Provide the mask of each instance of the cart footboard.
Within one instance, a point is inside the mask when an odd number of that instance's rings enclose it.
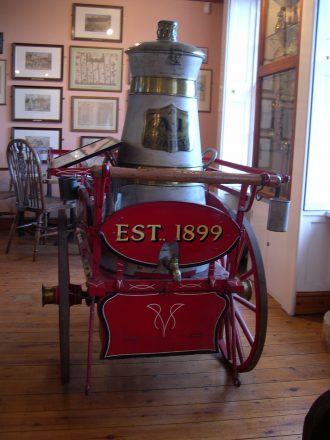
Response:
[[[105,358],[144,355],[173,354],[200,352],[213,352],[218,351],[218,345],[217,337],[220,326],[227,307],[227,300],[225,296],[214,292],[188,292],[154,293],[144,292],[140,294],[125,294],[119,293],[107,296],[98,304],[98,311],[100,319],[100,330],[102,346],[101,358]]]

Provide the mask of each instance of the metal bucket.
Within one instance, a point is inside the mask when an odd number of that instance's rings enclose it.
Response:
[[[267,229],[271,231],[278,232],[286,232],[288,228],[289,211],[291,202],[288,200],[283,200],[279,198],[275,197],[269,200],[269,207],[268,214]]]

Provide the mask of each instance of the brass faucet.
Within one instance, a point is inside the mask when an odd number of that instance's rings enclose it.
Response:
[[[159,257],[159,261],[162,266],[169,270],[172,276],[173,280],[178,282],[181,281],[181,272],[179,266],[179,248],[177,242],[167,242],[162,245],[160,250]]]
[[[177,256],[172,256],[168,262],[168,269],[170,270],[173,280],[179,282],[181,281],[181,272],[179,268],[179,262]]]

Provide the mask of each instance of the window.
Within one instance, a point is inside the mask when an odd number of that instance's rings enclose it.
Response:
[[[251,166],[253,143],[254,109],[254,102],[257,54],[258,21],[259,0],[229,0],[226,19],[227,23],[225,58],[225,66],[223,86],[223,95],[220,157],[224,160]]]
[[[327,0],[319,0],[319,4],[315,53],[314,62],[314,74],[312,94],[309,148],[307,163],[306,189],[304,210],[313,210],[330,211],[329,175],[330,157],[329,127],[330,119],[330,29],[329,25],[330,19],[330,2]]]

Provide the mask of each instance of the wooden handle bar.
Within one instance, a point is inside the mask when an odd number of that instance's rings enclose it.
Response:
[[[194,171],[185,169],[183,170],[175,168],[136,168],[110,167],[110,177],[115,178],[134,180],[145,182],[145,181],[162,182],[188,182],[203,183],[212,185],[229,184],[243,184],[260,186],[278,187],[281,183],[281,177],[277,175],[265,173],[260,174],[248,173],[226,173],[218,171]],[[94,172],[98,172],[101,170],[97,170],[93,167]]]

